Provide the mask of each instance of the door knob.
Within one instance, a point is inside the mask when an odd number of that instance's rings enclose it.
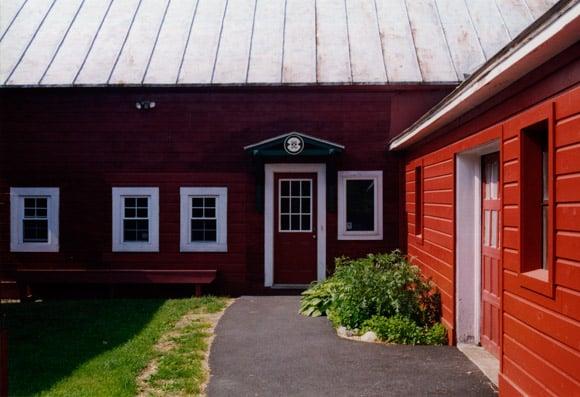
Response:
[[[316,239],[316,235],[314,233],[312,237],[314,238],[312,239]]]

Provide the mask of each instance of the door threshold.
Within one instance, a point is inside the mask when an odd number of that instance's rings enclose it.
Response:
[[[457,343],[457,349],[459,350],[482,371],[485,376],[496,386],[498,386],[499,360],[497,358],[480,346],[469,344]]]
[[[310,286],[310,284],[274,284],[269,288],[276,289],[308,289]]]

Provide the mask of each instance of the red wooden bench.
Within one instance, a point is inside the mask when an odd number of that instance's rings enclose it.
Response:
[[[215,280],[217,271],[215,270],[156,270],[134,269],[25,269],[19,269],[16,274],[16,278],[19,285],[24,286],[31,284],[47,284],[51,283],[68,284],[105,284],[109,285],[118,284],[187,284],[195,286],[195,296],[201,296],[202,290],[202,286],[210,284]]]

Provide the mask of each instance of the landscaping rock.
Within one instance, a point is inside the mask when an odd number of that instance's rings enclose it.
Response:
[[[348,335],[348,330],[343,326],[339,326],[336,331],[338,336],[341,337],[347,337]]]
[[[376,342],[377,340],[378,339],[376,334],[372,331],[368,331],[360,337],[360,340],[366,342]]]

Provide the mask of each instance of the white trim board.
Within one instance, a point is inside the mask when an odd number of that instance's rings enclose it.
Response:
[[[456,185],[456,211],[455,215],[456,225],[455,261],[456,265],[456,335],[458,343],[476,344],[480,343],[481,301],[481,159],[483,155],[499,151],[499,141],[494,141],[456,155],[455,181]]]
[[[180,187],[180,252],[227,252],[227,187]],[[216,215],[217,233],[215,242],[192,242],[190,233],[191,207],[190,198],[195,196],[208,197],[214,197],[216,200]]]
[[[159,187],[112,187],[112,252],[159,252]],[[123,199],[125,196],[138,197],[148,197],[149,240],[146,242],[127,242],[123,241],[123,216],[124,206]]]
[[[274,284],[274,177],[274,173],[317,173],[317,179],[317,280],[320,281],[324,280],[326,275],[326,164],[291,164],[281,163],[279,164],[264,164],[265,180],[264,235],[264,285],[271,288]]]
[[[383,171],[379,170],[377,171],[338,171],[337,183],[338,187],[337,208],[338,206],[338,240],[383,240]],[[347,201],[346,182],[349,180],[358,180],[364,180],[371,179],[375,181],[374,198],[374,226],[373,230],[367,231],[346,231],[346,224]]]
[[[59,252],[59,229],[60,189],[55,187],[10,187],[10,252]],[[24,218],[24,197],[43,197],[47,198],[48,242],[24,242],[22,221]]]

